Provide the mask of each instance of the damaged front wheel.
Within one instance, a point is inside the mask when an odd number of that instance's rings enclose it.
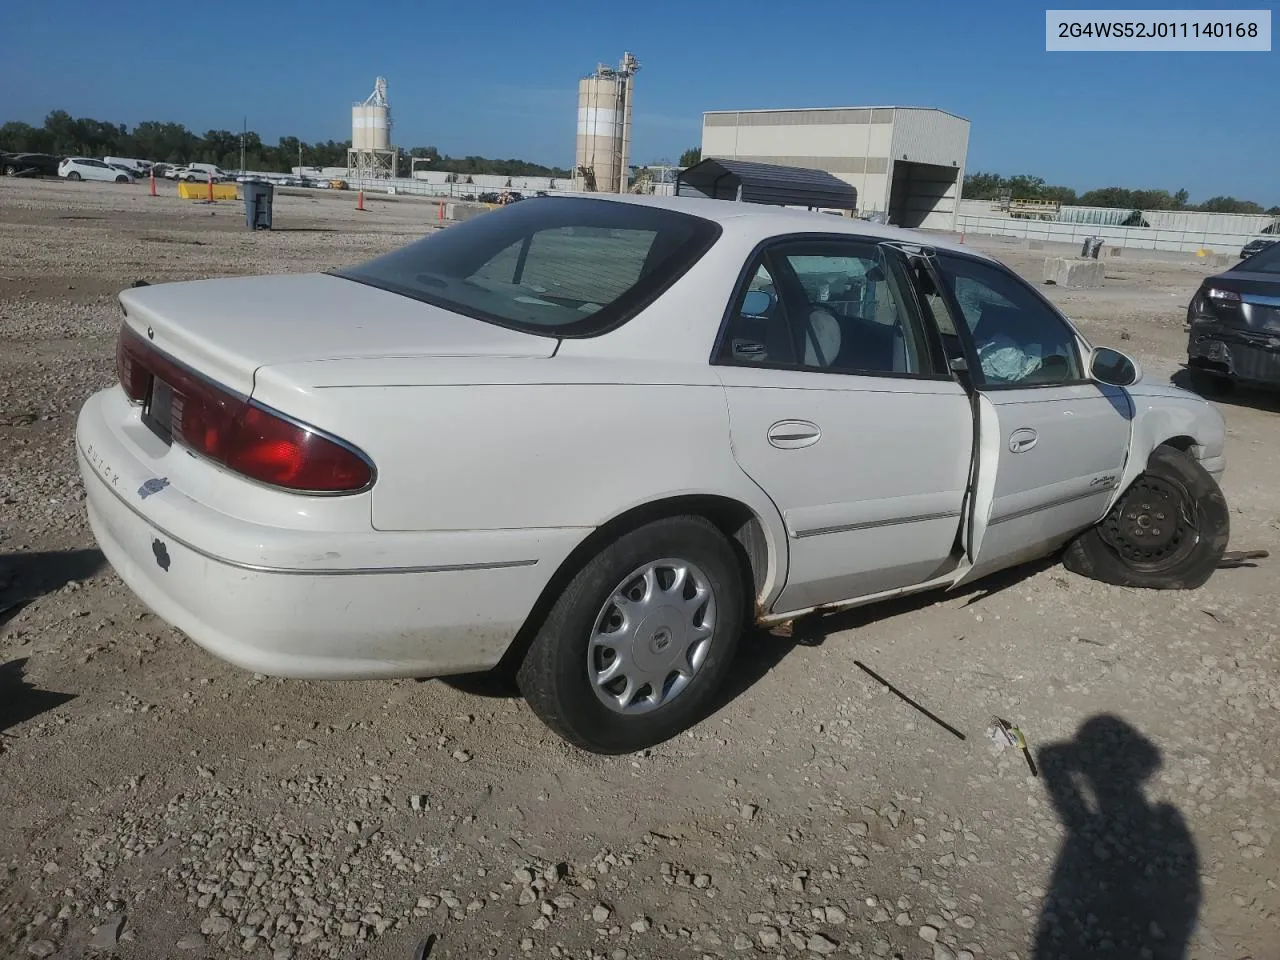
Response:
[[[1153,451],[1144,470],[1099,524],[1077,537],[1068,547],[1062,560],[1065,567],[1074,573],[1114,585],[1155,589],[1194,589],[1203,585],[1217,568],[1229,541],[1229,513],[1224,495],[1212,476],[1190,455],[1167,445]]]

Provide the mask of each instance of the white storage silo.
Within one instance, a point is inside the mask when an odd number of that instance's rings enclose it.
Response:
[[[395,152],[391,138],[391,118],[386,78],[378,77],[372,94],[363,101],[352,104],[352,130],[351,147],[348,153],[348,164],[353,176],[359,178],[395,176]]]
[[[584,182],[586,189],[601,192],[617,193],[626,191],[631,135],[632,87],[639,64],[630,53],[625,53],[618,68],[599,65],[594,73],[580,80],[578,91],[577,133],[575,156],[575,177]]]

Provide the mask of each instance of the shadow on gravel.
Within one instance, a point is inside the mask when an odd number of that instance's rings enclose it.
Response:
[[[934,604],[961,597],[967,598],[964,607],[971,606],[1018,585],[1038,574],[1059,565],[1061,560],[1056,555],[994,573],[982,579],[962,586],[952,591],[936,590],[885,600],[833,614],[809,616],[796,621],[792,637],[796,645],[817,646],[827,637],[839,632],[861,628],[876,622],[924,609]]]
[[[1058,558],[1052,557],[996,573],[952,592],[932,591],[877,603],[834,614],[805,616],[795,621],[790,636],[757,628],[749,629],[742,638],[733,664],[720,690],[701,720],[718,712],[761,680],[797,647],[818,647],[833,633],[864,627],[875,622],[922,609],[948,598],[969,597],[966,606],[979,602],[1058,564]],[[522,644],[517,640],[504,663],[492,672],[444,677],[439,681],[466,694],[490,698],[507,699],[520,697],[515,678]]]
[[[1187,369],[1183,367],[1170,377],[1171,384],[1195,393],[1213,402],[1236,407],[1250,408],[1264,412],[1280,413],[1280,389],[1268,390],[1256,387],[1229,383],[1224,384],[1222,389],[1197,390]]]
[[[1184,960],[1196,922],[1201,898],[1197,849],[1181,813],[1170,804],[1149,804],[1142,785],[1159,767],[1162,759],[1156,746],[1126,722],[1112,715],[1097,715],[1084,722],[1072,740],[1049,745],[1038,752],[1040,768],[1052,802],[1067,831],[1036,931],[1033,960],[1094,960],[1098,958],[1149,958],[1153,960]]]
[[[101,552],[95,549],[42,552],[23,552],[0,555],[0,628],[17,615],[24,607],[45,594],[58,590],[70,582],[86,579],[93,576],[105,567],[106,562]]]
[[[23,676],[27,658],[19,658],[0,665],[0,732],[74,699],[76,695],[39,690],[28,683]]]

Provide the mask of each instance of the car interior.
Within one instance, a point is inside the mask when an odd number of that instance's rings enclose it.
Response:
[[[781,277],[785,297],[781,297],[771,275],[762,268],[744,295],[726,333],[726,354],[740,362],[816,367],[851,373],[921,373],[920,346],[906,336],[897,305],[879,266],[872,266],[859,278],[846,272],[831,275],[813,274],[798,275],[784,260],[772,268]],[[792,317],[803,318],[800,322],[792,322]]]

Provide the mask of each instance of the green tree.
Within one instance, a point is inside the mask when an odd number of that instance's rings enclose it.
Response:
[[[700,146],[696,146],[686,149],[680,156],[678,166],[687,168],[696,164],[702,160],[702,152]]]
[[[1241,214],[1260,214],[1264,212],[1260,205],[1251,201],[1244,201],[1228,196],[1218,196],[1205,201],[1199,205],[1197,209],[1207,212]]]

